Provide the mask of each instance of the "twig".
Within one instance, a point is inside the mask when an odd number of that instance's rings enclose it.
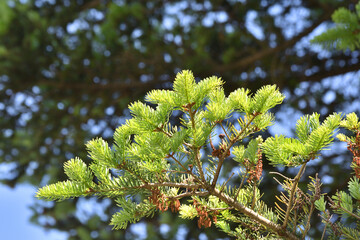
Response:
[[[169,197],[171,196],[167,197],[170,198],[176,198],[178,199],[190,196],[195,196],[193,195],[200,196],[205,196],[209,195],[209,192],[201,191],[197,192],[193,191],[194,192],[187,192],[174,196]]]
[[[122,164],[122,165],[121,167],[125,170],[129,172],[129,173],[133,175],[137,178],[141,180],[144,184],[148,184],[148,182],[146,181],[140,176],[135,173],[130,169],[125,165],[127,164]]]
[[[298,212],[299,211],[295,210],[294,215],[294,222],[293,233],[295,234],[296,233],[297,225],[298,216]]]
[[[170,154],[167,155],[169,156],[166,156],[171,158],[178,164],[187,172],[188,172],[188,169],[184,167],[186,166],[181,165],[183,164],[173,156],[174,153]]]
[[[220,190],[221,193],[224,189],[226,185],[233,176],[234,174],[233,172],[231,175],[227,180],[222,186]]]
[[[294,179],[293,180],[293,184],[291,190],[289,199],[289,203],[287,207],[286,214],[284,220],[283,225],[282,225],[284,229],[286,228],[290,214],[290,210],[292,209],[293,201],[294,201],[295,191],[298,185],[298,183],[305,169],[307,162],[307,160],[301,167],[298,173]]]
[[[287,180],[291,181],[291,179],[278,172],[269,172],[269,174],[276,174],[286,179]]]
[[[256,196],[256,184],[254,181],[253,186],[253,197],[252,202],[251,209],[254,209],[254,207],[256,199],[255,194]]]
[[[226,157],[228,152],[232,146],[236,142],[249,126],[251,123],[255,118],[255,117],[259,115],[259,113],[254,113],[256,114],[253,114],[251,119],[250,119],[246,125],[233,140],[232,138],[229,143],[225,149],[223,153],[219,158],[219,160],[215,175],[211,186],[214,188],[218,179],[223,162],[224,161]]]
[[[182,163],[173,156],[173,154],[168,154],[170,155],[166,156],[171,158],[177,163],[184,169],[186,173],[190,174],[197,182],[201,183],[200,179],[198,179],[198,177],[188,169],[184,166],[183,165]]]
[[[164,133],[164,134],[170,138],[173,136],[173,135],[165,131],[161,128],[157,127],[155,130],[155,131]],[[189,143],[183,142],[184,145],[188,147],[192,147]],[[190,152],[189,152],[184,149],[183,151],[188,154],[190,154]]]
[[[224,128],[222,123],[220,123],[220,125],[222,128],[227,138],[230,140],[230,138],[225,129],[226,128]]]
[[[344,211],[345,212],[358,220],[360,220],[360,216],[357,215],[351,212],[344,208],[339,204],[340,205],[335,207],[337,207]]]
[[[206,181],[204,175],[203,168],[202,170],[202,165],[199,158],[199,147],[193,147],[193,149],[195,157],[195,162],[198,168],[198,170],[200,174],[201,180],[205,183]],[[190,118],[192,125],[193,130],[194,134],[196,130],[195,119],[194,121],[194,116],[195,110],[193,113],[192,108],[192,104],[188,104],[188,110],[190,117]]]
[[[200,172],[200,177],[203,183],[205,183],[206,182],[202,167],[202,165],[199,158],[199,148],[194,148],[195,160],[196,163],[198,168],[199,174]]]
[[[303,237],[304,240],[306,236],[306,235],[310,228],[310,223],[312,215],[313,212],[315,208],[314,209],[314,204],[312,201],[308,217],[306,226],[304,230]]]
[[[248,172],[246,171],[244,176],[243,177],[240,185],[235,196],[235,198],[236,200],[238,196],[243,185],[246,178]]]
[[[213,144],[212,142],[211,135],[210,133],[209,140],[209,141],[212,151],[215,151],[216,149]]]
[[[151,187],[171,187],[184,188],[197,189],[201,187],[201,185],[199,184],[190,184],[180,183],[168,182],[165,182],[161,183],[150,183],[138,186],[138,188]]]
[[[235,209],[232,207],[227,207],[225,208],[207,208],[211,211],[219,211],[226,210]]]
[[[210,185],[208,191],[209,190],[210,194],[215,196],[230,206],[247,216],[251,219],[258,222],[267,228],[271,231],[276,233],[278,235],[286,239],[297,240],[299,239],[292,233],[283,228],[279,225],[273,222],[245,206],[235,200],[224,193],[215,188],[211,188],[211,186]]]
[[[323,240],[325,236],[327,225],[329,224],[327,221],[324,227],[324,229],[322,235],[321,240]]]
[[[173,135],[163,130],[162,128],[158,127],[153,131],[161,132],[168,136],[170,139],[172,136]]]

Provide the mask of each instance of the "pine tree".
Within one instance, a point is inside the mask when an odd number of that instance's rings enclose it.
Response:
[[[289,138],[282,135],[264,139],[258,134],[274,123],[274,115],[270,110],[277,105],[281,104],[284,98],[275,85],[264,86],[254,93],[242,88],[238,89],[226,96],[222,87],[224,83],[220,78],[213,76],[197,82],[191,71],[184,70],[176,75],[172,90],[152,90],[145,97],[146,103],[138,101],[128,105],[132,118],[116,129],[112,146],[99,137],[86,143],[89,158],[93,161],[88,165],[79,158],[72,159],[64,164],[64,170],[69,179],[40,188],[36,195],[40,199],[60,201],[71,198],[94,195],[115,200],[121,210],[112,216],[111,223],[115,229],[123,229],[145,217],[151,217],[158,211],[168,211],[179,212],[180,217],[187,219],[197,218],[199,228],[215,225],[230,236],[239,239],[271,239],[275,238],[296,239],[304,239],[311,227],[311,217],[317,209],[321,212],[325,228],[331,236],[359,236],[358,228],[351,228],[340,223],[333,223],[328,207],[344,218],[352,219],[357,225],[360,217],[357,201],[360,197],[359,185],[360,171],[360,123],[355,113],[348,114],[344,120],[341,113],[334,113],[321,122],[319,114],[306,115],[300,118],[296,125],[296,138]],[[311,178],[307,189],[300,188],[298,183],[303,175],[307,164],[320,156],[323,150],[329,148],[334,139],[333,135],[341,125],[357,136],[338,135],[339,139],[348,143],[349,148],[354,154],[353,167],[356,174],[349,184],[348,192],[339,192],[326,203],[319,177]],[[284,190],[277,195],[276,209],[269,208],[261,199],[262,194],[259,189],[262,177],[263,153],[272,165],[294,168],[298,172],[294,178],[287,177],[277,173],[283,180],[276,180]],[[220,181],[219,177],[224,161],[238,161],[240,171],[237,175],[233,174],[225,181]],[[229,179],[238,177],[242,180],[239,186],[229,185]],[[178,116],[181,124],[179,127],[172,125],[171,120]],[[232,116],[238,116],[238,121],[234,124],[226,120]],[[211,149],[211,155],[203,155],[205,149]],[[223,133],[217,135],[217,129]]]

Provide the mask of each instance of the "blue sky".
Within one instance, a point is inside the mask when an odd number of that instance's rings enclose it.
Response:
[[[40,227],[28,222],[31,216],[31,211],[29,207],[35,200],[34,196],[37,188],[27,185],[21,185],[13,189],[6,186],[0,184],[0,211],[1,215],[0,220],[0,225],[1,239],[8,240],[17,240],[21,239],[32,240],[66,240],[66,234],[58,231],[46,231]]]

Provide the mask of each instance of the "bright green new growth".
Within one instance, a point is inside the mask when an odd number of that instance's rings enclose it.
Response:
[[[319,119],[320,115],[316,113],[315,114],[302,116],[297,122],[296,127],[296,134],[297,138],[287,138],[284,136],[275,136],[275,138],[268,138],[263,145],[264,153],[268,156],[268,160],[274,165],[298,166],[313,159],[317,156],[319,151],[325,149],[333,141],[332,137],[333,133],[340,123],[341,119],[341,114],[335,113],[327,117],[321,125]]]
[[[92,161],[88,167],[80,158],[71,159],[63,165],[69,180],[40,188],[36,196],[41,199],[59,201],[74,197],[95,195],[115,199],[121,210],[112,216],[111,223],[115,229],[123,229],[142,218],[154,215],[157,210],[164,211],[170,209],[175,212],[179,211],[181,217],[188,219],[198,218],[198,227],[209,227],[213,224],[231,236],[239,239],[283,237],[289,239],[296,239],[307,234],[310,227],[310,216],[316,207],[321,211],[325,211],[325,201],[320,192],[320,183],[316,177],[309,186],[310,194],[298,195],[302,191],[297,185],[308,162],[320,155],[320,151],[328,147],[333,140],[332,136],[339,124],[353,130],[359,126],[354,114],[348,114],[346,120],[342,121],[341,114],[334,113],[321,122],[319,114],[307,115],[299,119],[296,125],[296,138],[277,136],[263,140],[261,136],[251,139],[252,135],[265,129],[274,123],[274,115],[268,111],[283,101],[284,97],[275,86],[264,86],[254,94],[245,89],[237,89],[226,98],[223,87],[223,81],[217,77],[212,77],[196,82],[191,71],[183,71],[177,74],[172,90],[153,90],[146,95],[145,99],[148,103],[155,104],[155,108],[141,102],[132,103],[129,107],[132,117],[123,125],[117,128],[114,134],[114,144],[111,148],[103,139],[99,138],[90,141],[85,145]],[[278,208],[276,212],[269,208],[262,200],[259,188],[262,172],[262,150],[271,164],[292,167],[301,166],[298,174],[294,179],[286,178],[281,184],[289,196],[282,195],[278,199],[286,205],[286,209]],[[344,209],[353,211],[351,197],[358,199],[360,196],[358,179],[349,182],[350,195],[342,193],[333,197],[333,201],[345,204]],[[238,176],[231,175],[225,182],[219,183],[219,177],[224,162],[232,159],[238,162],[241,171]],[[299,199],[304,202],[295,220],[292,208]],[[232,186],[228,184],[232,177],[238,177],[242,180],[240,186]],[[236,125],[227,120],[235,114],[239,117]],[[180,126],[175,126],[171,123],[176,116],[180,116]],[[201,154],[204,149],[212,154],[205,156]],[[189,199],[180,204],[182,198]],[[257,231],[253,232],[251,227],[256,227]],[[303,200],[304,196],[308,196],[308,200]]]

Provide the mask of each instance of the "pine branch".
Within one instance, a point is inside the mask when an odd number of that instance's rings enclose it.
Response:
[[[71,159],[64,164],[64,169],[70,180],[53,184],[39,189],[36,196],[41,199],[52,200],[62,200],[75,197],[94,195],[116,199],[122,210],[114,215],[111,221],[115,229],[122,229],[144,217],[153,215],[156,210],[165,211],[169,208],[173,211],[180,211],[180,215],[185,218],[199,217],[198,226],[211,227],[212,221],[230,236],[248,238],[260,238],[264,232],[267,238],[274,237],[289,239],[298,239],[296,234],[301,234],[304,239],[310,228],[311,216],[315,208],[327,214],[323,222],[329,223],[333,232],[347,234],[356,233],[351,229],[331,225],[319,184],[310,184],[309,188],[313,195],[307,195],[298,188],[299,181],[305,171],[306,163],[318,156],[321,150],[333,141],[332,134],[339,125],[355,133],[357,137],[349,137],[343,134],[338,135],[339,139],[348,143],[348,148],[354,155],[352,166],[359,177],[360,155],[360,123],[356,114],[348,114],[345,121],[340,114],[332,114],[320,125],[319,114],[302,117],[297,123],[296,132],[298,139],[288,138],[281,136],[269,137],[265,142],[261,136],[250,140],[245,149],[244,145],[234,146],[234,144],[272,124],[273,116],[268,110],[281,102],[284,98],[275,85],[262,87],[252,97],[249,90],[237,89],[226,98],[220,78],[212,77],[196,83],[191,71],[183,71],[177,75],[174,85],[174,90],[154,90],[146,96],[147,101],[157,105],[156,108],[141,102],[136,102],[128,106],[133,117],[115,131],[113,147],[100,138],[87,142],[87,149],[92,162],[88,167],[80,158]],[[261,193],[258,187],[262,171],[262,149],[271,164],[290,167],[301,166],[296,176],[292,179],[277,173],[288,181],[284,185],[275,179],[289,194],[281,193],[276,198],[287,205],[286,211],[278,207],[275,213],[261,201]],[[352,198],[360,200],[359,179],[354,179],[349,182],[349,194],[341,192],[334,196],[330,206],[336,212],[360,221],[360,217],[352,211],[359,206],[353,204]],[[246,169],[239,188],[227,186],[234,173],[221,185],[216,185],[225,160],[230,154],[230,150],[235,155],[234,160]],[[228,123],[227,130],[222,123],[231,114],[237,112],[242,116],[238,120],[241,129],[236,129],[232,123]],[[182,111],[181,127],[172,126],[169,122],[174,110]],[[219,135],[221,142],[216,149],[212,143],[211,136],[216,125],[225,133]],[[205,147],[209,138],[212,152],[210,156],[201,156],[200,150]],[[180,198],[190,198],[191,205],[180,205]],[[208,161],[213,164],[206,171],[202,168],[203,161]],[[230,223],[235,223],[239,226],[232,231]],[[276,224],[279,218],[283,219],[282,225]]]

